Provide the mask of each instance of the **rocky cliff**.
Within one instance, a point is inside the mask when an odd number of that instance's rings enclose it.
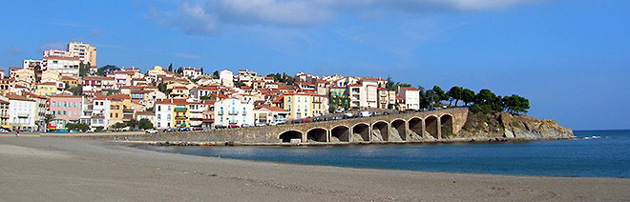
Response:
[[[575,137],[572,130],[561,126],[554,121],[550,120],[539,120],[535,118],[523,115],[513,115],[503,112],[498,112],[489,114],[477,113],[468,113],[467,121],[457,136],[464,138],[508,138],[531,139],[556,139],[573,138]]]

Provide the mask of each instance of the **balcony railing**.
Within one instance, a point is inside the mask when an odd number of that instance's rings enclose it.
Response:
[[[231,115],[237,115],[238,113],[238,111],[229,111],[228,114]]]

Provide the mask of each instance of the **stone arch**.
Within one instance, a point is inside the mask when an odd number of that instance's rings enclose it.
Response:
[[[350,128],[347,126],[343,125],[339,125],[331,129],[330,142],[335,142],[339,141],[344,142],[348,142],[350,141],[351,133]]]
[[[453,127],[454,125],[453,123],[454,119],[452,115],[450,114],[443,114],[440,118],[440,125],[441,135],[443,139],[446,139],[451,138],[455,136]]]
[[[392,129],[392,134],[390,135],[390,139],[387,141],[404,141],[408,138],[406,138],[407,134],[407,130],[406,121],[402,119],[396,119],[392,121],[390,125],[393,130]]]
[[[372,124],[372,137],[369,139],[372,141],[388,141],[389,139],[389,125],[387,122],[383,121],[378,121]]]
[[[370,141],[370,127],[368,124],[364,123],[357,123],[359,124],[355,124],[352,128],[353,134],[353,141]]]
[[[307,132],[307,141],[324,142],[328,142],[329,137],[328,134],[328,130],[327,130],[323,128],[314,128],[308,131]]]
[[[279,135],[279,139],[283,141],[281,142],[290,142],[292,138],[293,139],[298,139],[303,140],[303,132],[294,130],[290,130],[288,131],[283,132]]]
[[[423,121],[421,118],[417,117],[414,117],[410,119],[409,118],[408,123],[409,129],[411,133],[410,136],[409,134],[410,139],[420,139],[424,137],[424,126]]]
[[[438,120],[439,119],[435,116],[432,115],[425,118],[425,128],[427,133],[427,137],[429,138],[433,138],[438,139],[439,125]]]

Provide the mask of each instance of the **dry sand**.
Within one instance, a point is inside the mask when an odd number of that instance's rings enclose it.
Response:
[[[360,169],[282,164],[211,158],[149,151],[89,139],[2,136],[0,140],[0,201],[176,201],[408,201],[504,201],[508,200],[531,201],[619,201],[630,200],[630,179],[612,178],[590,178],[484,175]]]

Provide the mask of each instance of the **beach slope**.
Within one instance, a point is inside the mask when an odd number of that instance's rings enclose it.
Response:
[[[142,150],[122,145],[86,139],[38,137],[12,137],[2,136],[0,140],[0,201],[84,201],[88,200],[127,201],[183,200],[188,201],[393,201],[497,201],[513,200],[614,201],[630,200],[630,179],[612,178],[588,178],[462,174],[343,168],[320,166],[293,165],[202,157]]]

